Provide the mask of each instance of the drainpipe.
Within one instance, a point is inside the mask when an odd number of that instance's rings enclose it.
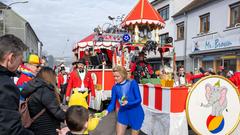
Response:
[[[188,21],[187,23],[188,17],[186,12],[184,12],[185,21],[184,22],[184,40],[185,38],[184,43],[184,63],[185,71],[187,66],[187,64],[186,66],[187,60],[187,25]]]

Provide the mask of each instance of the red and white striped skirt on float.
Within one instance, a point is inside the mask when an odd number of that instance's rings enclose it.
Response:
[[[186,117],[185,112],[185,106],[188,93],[188,88],[184,87],[178,87],[172,88],[162,87],[159,85],[143,84],[139,84],[140,91],[142,99],[142,103],[145,115],[145,117],[141,130],[145,133],[149,135],[157,135],[161,134],[166,135],[183,135],[188,134],[188,129]]]
[[[142,103],[146,106],[152,109],[155,109],[164,112],[170,112],[175,113],[182,112],[185,110],[185,106],[188,93],[188,88],[186,87],[176,87],[172,88],[166,87],[161,87],[160,85],[156,85],[144,84],[145,85],[139,84],[139,86],[142,98]]]

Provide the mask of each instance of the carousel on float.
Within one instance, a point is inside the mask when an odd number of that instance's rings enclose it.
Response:
[[[185,86],[174,86],[174,74],[176,74],[175,51],[172,42],[173,38],[167,38],[167,44],[160,44],[159,31],[164,28],[165,22],[156,10],[152,6],[148,0],[140,0],[125,18],[119,26],[110,24],[108,28],[104,29],[105,24],[101,27],[96,28],[93,33],[77,43],[72,50],[77,61],[89,54],[88,72],[90,72],[93,78],[96,91],[96,96],[94,100],[90,99],[89,107],[98,110],[102,110],[106,102],[111,99],[111,89],[114,84],[112,69],[115,65],[119,65],[124,66],[129,72],[131,76],[131,69],[132,65],[141,53],[144,54],[146,61],[150,63],[153,69],[153,74],[156,76],[148,75],[144,76],[140,73],[139,84],[145,116],[144,122],[141,130],[145,133],[156,135],[163,134],[165,135],[188,134],[188,123],[197,134],[226,134],[233,132],[238,134],[239,130],[234,130],[237,126],[239,122],[239,93],[235,90],[235,86],[224,78],[216,76],[204,78],[197,83],[193,87]],[[211,104],[209,100],[214,96],[208,93],[214,93],[216,89],[220,89],[218,100],[219,105]],[[211,112],[211,107],[216,109]],[[234,120],[230,120],[232,114]],[[147,70],[144,74],[148,74]],[[232,108],[236,105],[236,109]]]

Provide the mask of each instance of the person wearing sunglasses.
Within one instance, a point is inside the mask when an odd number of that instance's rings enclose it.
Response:
[[[39,56],[35,54],[30,54],[25,64],[20,67],[21,73],[21,74],[18,80],[16,85],[17,85],[21,92],[24,87],[25,87],[26,83],[33,79],[40,70],[41,69],[41,65]],[[22,97],[20,97],[20,100],[24,100],[24,98]]]

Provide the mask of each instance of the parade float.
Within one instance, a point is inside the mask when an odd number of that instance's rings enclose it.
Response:
[[[152,6],[147,0],[140,0],[137,4],[124,20],[121,25],[132,34],[133,41],[132,45],[140,44],[143,45],[142,49],[146,52],[148,61],[155,58],[161,58],[157,60],[160,65],[158,71],[159,73],[159,78],[155,81],[150,78],[143,78],[141,82],[143,83],[139,85],[142,98],[142,102],[145,114],[145,119],[141,130],[147,134],[152,134],[156,135],[161,134],[167,135],[168,134],[182,134],[188,134],[188,130],[186,117],[185,112],[185,103],[188,93],[188,87],[173,87],[173,74],[176,69],[175,64],[175,55],[174,48],[171,44],[171,38],[168,38],[169,42],[167,44],[161,45],[159,43],[159,32],[165,25],[164,21],[156,10]]]
[[[176,87],[173,86],[173,76],[176,72],[175,55],[174,47],[171,43],[172,38],[168,38],[168,43],[163,45],[159,44],[159,32],[165,25],[164,21],[158,13],[147,0],[140,0],[137,4],[121,23],[120,27],[111,27],[108,29],[99,28],[95,29],[93,33],[77,43],[74,47],[73,50],[76,60],[82,58],[86,49],[91,49],[93,62],[97,61],[96,57],[99,53],[104,52],[108,59],[107,63],[102,61],[96,62],[93,67],[89,66],[87,71],[91,72],[94,82],[96,90],[96,98],[90,101],[89,107],[97,110],[101,110],[106,100],[110,100],[111,96],[111,89],[114,84],[114,81],[111,68],[117,65],[124,66],[129,72],[130,70],[131,64],[133,57],[138,57],[138,53],[143,51],[146,53],[148,62],[155,59],[159,65],[154,69],[158,77],[156,78],[141,78],[141,82],[139,85],[145,116],[144,122],[141,130],[147,134],[157,135],[161,134],[168,135],[183,135],[188,134],[188,124],[185,111],[186,107],[186,102],[188,94],[191,90],[188,86]],[[110,62],[111,66],[108,66]],[[154,67],[156,64],[152,64]]]
[[[92,54],[91,55],[91,60],[93,65],[88,66],[88,72],[90,72],[95,86],[96,92],[96,97],[93,101],[91,97],[89,107],[96,110],[102,110],[103,106],[103,102],[110,99],[111,97],[111,90],[114,83],[111,66],[110,65],[107,69],[105,64],[103,64],[103,61],[100,61],[98,55],[104,48],[105,54],[109,60],[107,61],[108,63],[106,64],[113,64],[114,60],[113,59],[113,53],[112,48],[119,45],[119,41],[120,39],[114,35],[110,36],[108,35],[101,34],[101,38],[99,41],[99,33],[95,32],[94,32],[77,43],[76,44],[73,49],[74,54],[76,61],[79,59],[83,58],[85,50],[90,50]]]
[[[163,74],[159,74],[159,78],[141,78],[141,84],[139,84],[143,104],[145,113],[145,118],[142,131],[148,134],[173,134],[177,133],[184,134],[188,133],[186,118],[184,113],[185,107],[185,102],[189,88],[184,87],[178,88],[174,88],[173,85],[172,75],[175,69],[174,52],[174,48],[171,44],[161,45],[159,43],[159,30],[163,28],[165,25],[164,21],[158,13],[147,0],[140,0],[137,4],[121,23],[121,30],[117,30],[109,32],[103,29],[98,29],[92,34],[80,41],[74,46],[73,50],[76,60],[82,58],[86,49],[92,48],[93,56],[102,49],[106,49],[108,57],[112,65],[111,67],[118,65],[124,66],[129,72],[131,63],[133,57],[138,57],[138,53],[144,51],[147,55],[147,59],[155,58],[159,58],[158,62],[162,64],[159,67],[158,72],[166,72]],[[96,90],[96,96],[95,100],[91,100],[89,107],[100,111],[104,101],[111,98],[111,88],[114,84],[114,82],[111,68],[108,69],[105,63],[100,62],[101,68],[97,69],[93,68],[89,68],[88,71],[92,73]],[[166,67],[164,63],[167,59],[168,67]]]

